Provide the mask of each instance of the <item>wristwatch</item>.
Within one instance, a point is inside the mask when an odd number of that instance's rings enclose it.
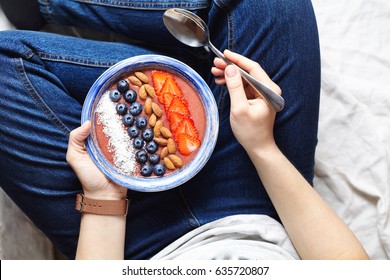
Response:
[[[101,215],[121,215],[126,216],[127,214],[129,203],[129,199],[121,200],[101,200],[91,199],[84,196],[84,194],[80,193],[76,195],[76,202],[75,209],[80,212],[96,214]]]

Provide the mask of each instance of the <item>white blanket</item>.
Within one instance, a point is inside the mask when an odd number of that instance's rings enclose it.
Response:
[[[390,101],[390,0],[313,0],[319,28],[322,57],[322,84],[319,131],[319,142],[316,156],[315,179],[315,187],[337,212],[350,226],[372,259],[390,259]]]

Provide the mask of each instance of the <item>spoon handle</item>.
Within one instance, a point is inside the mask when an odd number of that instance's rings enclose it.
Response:
[[[244,70],[236,65],[237,66],[241,75],[255,90],[267,103],[270,107],[272,109],[277,112],[281,111],[284,107],[284,99],[279,95],[270,89],[262,83],[253,77],[248,73]],[[235,64],[226,58],[222,52],[220,52],[210,41],[209,45],[210,49],[220,58],[224,60],[227,64],[231,64],[235,65]]]

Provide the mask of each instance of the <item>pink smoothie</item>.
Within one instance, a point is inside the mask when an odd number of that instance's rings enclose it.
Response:
[[[129,107],[130,105],[121,97],[119,101],[114,102],[108,97],[109,91],[117,88],[117,82],[122,79],[128,80],[129,88],[137,92],[137,98],[136,102],[140,103],[145,110],[145,100],[142,100],[139,95],[140,87],[131,83],[129,77],[134,75],[134,73],[129,73],[117,81],[102,95],[95,109],[96,118],[95,127],[95,135],[97,142],[102,154],[109,163],[119,172],[129,176],[142,176],[140,173],[141,164],[137,163],[135,154],[139,150],[133,147],[133,138],[127,132],[128,128],[122,122],[122,117],[116,113],[115,109],[116,103],[124,103]],[[174,76],[177,85],[183,94],[182,98],[188,106],[190,114],[189,118],[192,120],[198,133],[198,138],[202,145],[205,133],[206,119],[204,105],[198,93],[191,84],[178,74],[158,69],[158,71],[162,71]],[[161,120],[164,127],[170,129],[170,123],[167,117],[167,113],[164,109],[164,105],[158,101],[158,96],[152,97],[148,95],[163,111],[163,115],[156,120]],[[173,154],[180,158],[184,166],[191,162],[199,149],[197,149],[188,155],[184,155],[177,151]],[[143,69],[142,73],[146,75],[148,79],[147,84],[153,87],[152,72],[156,69]],[[167,168],[163,177],[180,171],[181,167],[175,167],[174,171]],[[141,114],[135,118],[142,116],[149,120],[150,116],[143,109]],[[165,145],[159,145],[156,154],[160,155]],[[173,135],[171,138],[175,141],[176,146],[180,145]],[[149,178],[157,178],[153,173]],[[148,124],[147,128],[154,129]],[[163,159],[159,162],[164,164]],[[170,132],[174,135],[174,130]]]

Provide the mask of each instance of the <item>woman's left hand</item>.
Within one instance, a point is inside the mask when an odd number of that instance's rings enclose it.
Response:
[[[115,200],[120,200],[126,198],[127,193],[127,189],[112,182],[99,170],[90,157],[85,147],[85,141],[90,133],[91,127],[91,122],[87,121],[81,126],[73,130],[70,134],[67,154],[66,155],[66,159],[76,174],[81,183],[85,196],[92,199]]]

